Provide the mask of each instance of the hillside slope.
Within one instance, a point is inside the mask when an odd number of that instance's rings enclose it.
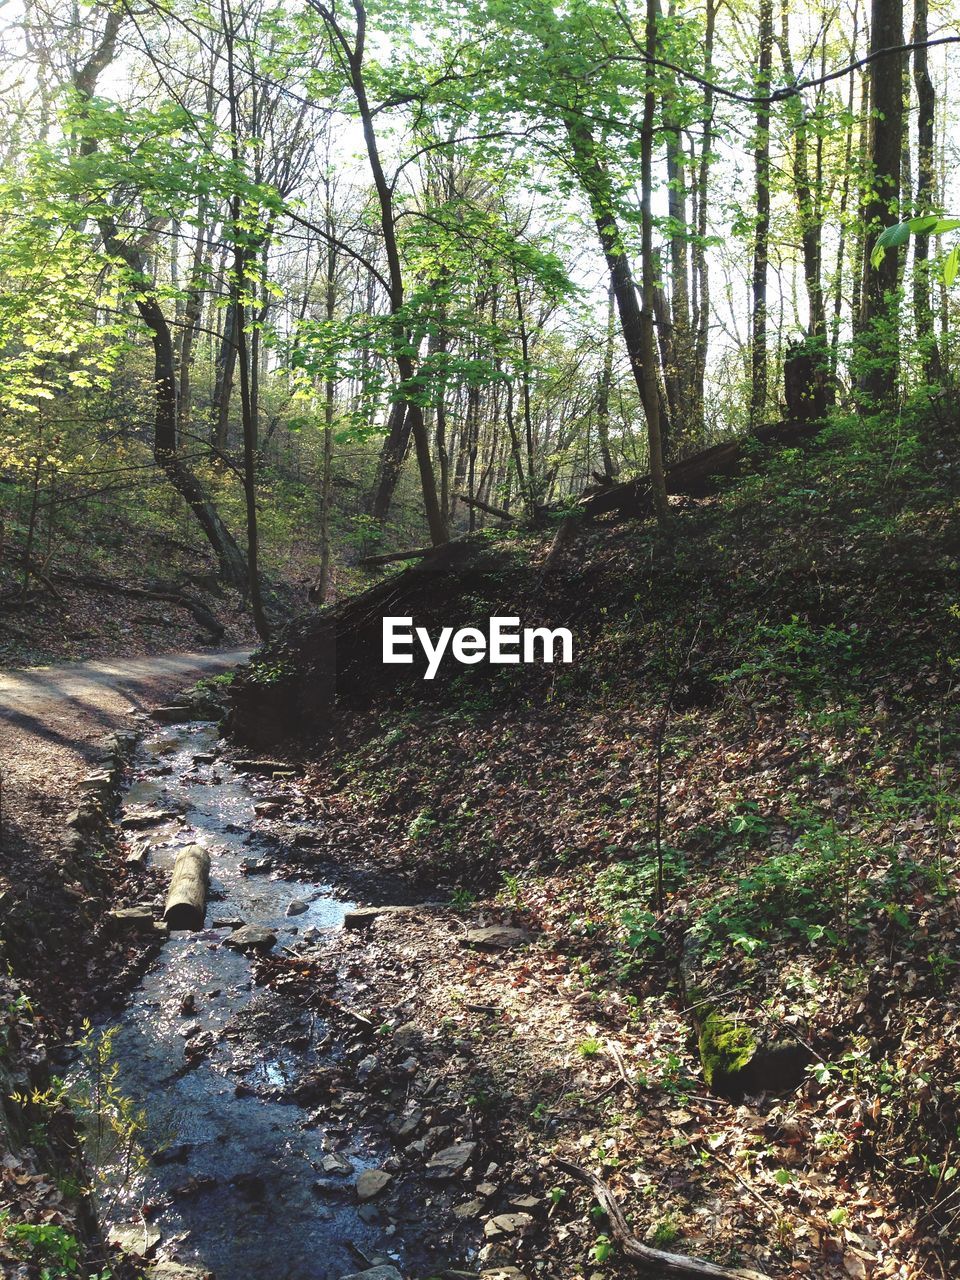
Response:
[[[549,540],[536,535],[476,544],[450,565],[395,574],[360,600],[292,626],[234,688],[236,732],[274,745],[285,729],[308,766],[286,809],[312,828],[310,859],[390,866],[421,892],[488,921],[519,923],[541,936],[537,948],[463,969],[433,930],[383,920],[362,958],[348,939],[346,963],[368,965],[371,1003],[403,1005],[472,1059],[478,1120],[554,1205],[538,1236],[505,1252],[561,1277],[594,1265],[621,1266],[612,1227],[588,1215],[554,1162],[562,1157],[604,1174],[640,1235],[690,1253],[757,1263],[774,1275],[943,1275],[957,1264],[960,1037],[957,972],[957,663],[960,651],[957,422],[926,406],[894,420],[837,420],[809,448],[771,451],[756,474],[679,509],[668,537],[646,524],[593,525],[545,572]],[[570,626],[576,641],[572,666],[445,666],[431,683],[416,669],[379,665],[379,618],[385,613],[409,614],[431,631],[517,614],[526,625]],[[325,662],[338,635],[336,702]]]

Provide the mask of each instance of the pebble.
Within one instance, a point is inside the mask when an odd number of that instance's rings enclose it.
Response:
[[[360,1201],[367,1201],[374,1198],[382,1192],[392,1180],[392,1174],[380,1169],[368,1169],[361,1172],[358,1176],[355,1184],[357,1196]]]
[[[237,930],[225,939],[224,945],[240,950],[271,948],[276,944],[277,936],[273,931],[265,927],[253,925],[247,925]]]
[[[534,1219],[527,1213],[519,1212],[511,1214],[501,1214],[487,1220],[484,1226],[484,1234],[487,1239],[499,1239],[506,1236],[522,1235],[528,1233],[534,1227]]]
[[[472,1160],[477,1149],[477,1142],[459,1142],[442,1149],[432,1156],[427,1165],[428,1173],[435,1177],[446,1178],[455,1176],[463,1172]]]
[[[383,1265],[371,1268],[362,1272],[357,1272],[342,1276],[339,1280],[404,1280],[401,1274],[395,1267],[388,1265]]]

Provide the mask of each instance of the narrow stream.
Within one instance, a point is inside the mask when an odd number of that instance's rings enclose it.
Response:
[[[331,1054],[326,1029],[317,1016],[253,981],[250,959],[223,944],[237,923],[270,926],[282,947],[322,938],[319,931],[340,924],[347,905],[327,885],[281,880],[269,874],[271,847],[252,830],[254,797],[242,776],[214,754],[218,740],[213,726],[193,724],[164,729],[147,738],[139,753],[134,783],[125,800],[124,814],[135,819],[149,809],[179,814],[142,832],[151,842],[150,863],[167,873],[180,846],[196,841],[212,853],[211,890],[204,931],[173,933],[119,1016],[114,1050],[119,1090],[146,1114],[146,1128],[139,1138],[147,1163],[130,1172],[118,1158],[101,1163],[101,1209],[109,1228],[159,1238],[158,1255],[215,1271],[218,1280],[332,1280],[375,1263],[405,1262],[396,1227],[371,1206],[356,1203],[355,1174],[388,1156],[371,1137],[328,1122],[294,1100],[299,1084]]]

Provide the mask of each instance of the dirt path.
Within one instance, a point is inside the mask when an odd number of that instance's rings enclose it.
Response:
[[[249,648],[212,652],[195,652],[83,662],[0,673],[0,781],[2,785],[2,810],[0,814],[0,892],[16,884],[15,897],[43,871],[63,835],[63,817],[75,803],[74,784],[86,772],[97,741],[111,730],[133,726],[135,714],[163,701],[197,679],[230,669],[249,655]]]
[[[0,673],[0,752],[4,757],[19,747],[18,739],[25,736],[69,746],[130,722],[126,717],[153,704],[183,684],[230,668],[249,656],[249,648],[215,652],[201,652],[75,663]]]

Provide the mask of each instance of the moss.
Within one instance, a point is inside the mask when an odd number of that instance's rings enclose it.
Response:
[[[749,1064],[757,1051],[757,1041],[749,1028],[740,1025],[713,1010],[702,1022],[698,1040],[698,1046],[705,1080],[709,1088],[720,1086]]]

